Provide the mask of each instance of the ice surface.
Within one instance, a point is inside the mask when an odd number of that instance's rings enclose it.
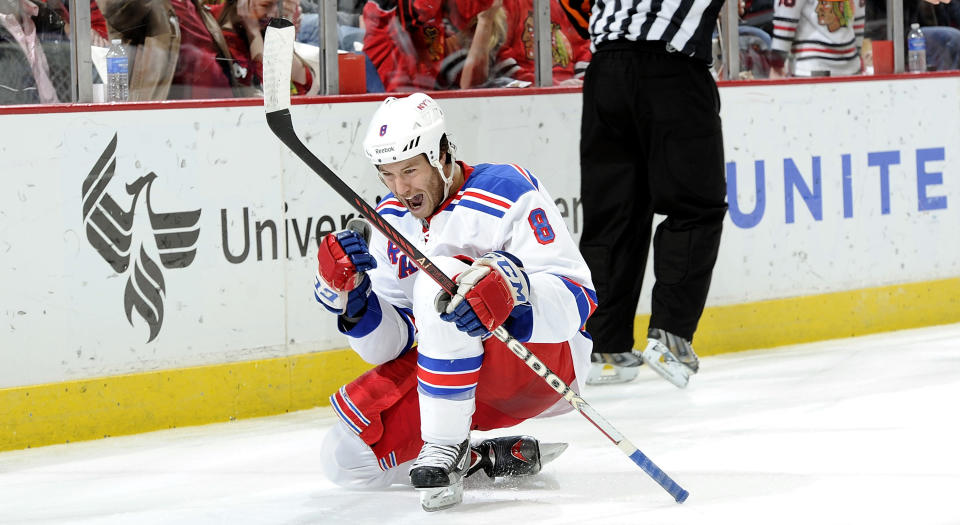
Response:
[[[328,407],[285,415],[19,451],[0,453],[0,523],[163,524],[436,524],[503,525],[516,523],[679,524],[960,524],[960,450],[960,324],[893,333],[702,358],[700,373],[681,391],[646,369],[628,385],[588,387],[583,397],[691,494],[686,503],[678,504],[577,413],[530,422],[496,434],[529,433],[545,441],[567,441],[572,446],[537,477],[507,482],[470,478],[462,506],[431,514],[421,511],[417,492],[406,486],[371,492],[343,490],[325,480],[316,457],[324,434],[336,422]]]

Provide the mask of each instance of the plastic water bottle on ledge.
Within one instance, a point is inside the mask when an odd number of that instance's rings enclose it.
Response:
[[[129,61],[121,40],[113,39],[106,55],[107,71],[107,91],[106,102],[124,102],[128,101],[129,88],[128,79],[128,71]]]
[[[925,38],[918,23],[912,23],[908,38],[908,61],[907,68],[909,72],[926,72]]]

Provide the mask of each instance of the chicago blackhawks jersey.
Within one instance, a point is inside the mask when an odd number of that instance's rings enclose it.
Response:
[[[533,0],[504,0],[503,7],[506,14],[506,36],[504,42],[498,49],[494,68],[496,74],[528,82],[535,82],[535,44],[533,36],[534,24]],[[565,15],[559,9],[551,9],[551,33],[554,86],[572,78],[582,79],[587,66],[591,60],[590,41],[580,36]]]
[[[865,14],[865,0],[778,0],[775,11],[772,49],[792,54],[794,59],[794,76],[813,76],[821,72],[828,72],[833,76],[858,74],[861,69],[860,50],[862,46]]]
[[[516,165],[481,164],[474,167],[459,162],[466,180],[458,191],[449,197],[429,219],[423,221],[413,216],[393,194],[388,194],[377,206],[378,213],[429,258],[463,256],[475,259],[487,252],[499,250],[511,253],[521,261],[530,281],[530,308],[511,320],[508,329],[520,342],[569,343],[580,387],[587,372],[592,344],[585,330],[585,322],[596,306],[596,297],[588,269],[553,200],[542,185],[530,172]],[[377,260],[377,267],[369,272],[372,288],[367,312],[356,326],[347,329],[341,325],[354,350],[369,363],[377,364],[391,360],[408,350],[416,342],[416,329],[412,313],[414,282],[420,270],[399,248],[378,231],[373,231],[369,244],[370,252]]]

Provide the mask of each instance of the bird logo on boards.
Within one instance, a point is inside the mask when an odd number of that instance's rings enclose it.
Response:
[[[201,210],[164,213],[154,213],[151,201],[151,188],[158,175],[151,172],[126,185],[124,200],[129,196],[129,203],[125,210],[106,190],[115,174],[117,138],[116,133],[82,183],[82,219],[88,242],[116,273],[127,277],[123,301],[128,322],[133,326],[133,310],[137,312],[149,327],[148,343],[156,338],[162,327],[164,313],[165,281],[161,266],[168,269],[185,268],[193,262],[196,254]],[[141,200],[145,200],[152,233],[160,265],[149,255],[144,245],[145,240],[134,234],[135,211]]]

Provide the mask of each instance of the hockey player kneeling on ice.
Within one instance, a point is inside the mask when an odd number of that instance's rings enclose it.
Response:
[[[418,92],[405,98],[387,98],[375,113],[364,141],[364,150],[390,192],[378,205],[376,221],[387,221],[457,284],[456,294],[450,296],[383,235],[366,224],[328,235],[320,242],[315,297],[328,310],[338,315],[338,326],[356,352],[375,367],[331,395],[331,404],[342,421],[329,432],[323,446],[325,474],[344,487],[378,487],[407,482],[419,490],[425,510],[439,510],[461,502],[464,476],[482,469],[489,476],[533,475],[566,446],[541,444],[529,436],[490,439],[470,446],[470,432],[507,428],[533,417],[563,413],[571,408],[549,385],[489,332],[502,325],[570,386],[580,390],[590,365],[591,341],[583,326],[597,304],[590,274],[549,193],[529,171],[515,164],[468,164],[454,159],[454,148],[447,136],[443,112],[431,97]]]

